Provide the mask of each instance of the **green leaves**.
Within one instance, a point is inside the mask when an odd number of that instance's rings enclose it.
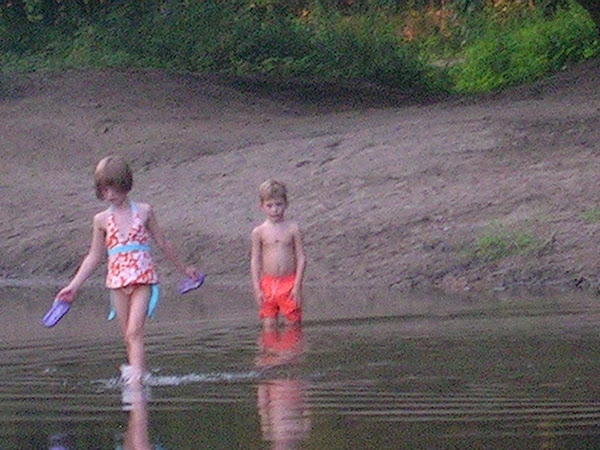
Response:
[[[548,16],[543,7],[512,1],[513,9],[484,8],[488,3],[477,0],[460,0],[436,3],[422,0],[407,2],[369,0],[362,2],[327,0],[166,0],[127,1],[85,0],[70,2],[55,0],[24,0],[19,2],[0,2],[0,56],[4,70],[52,67],[155,67],[200,72],[221,72],[245,75],[264,75],[280,78],[302,78],[328,82],[361,81],[392,87],[409,94],[448,91],[463,93],[487,92],[534,80],[582,60],[600,54],[599,38],[594,24],[584,9],[569,2],[569,8],[558,9]]]
[[[535,80],[545,75],[562,69],[567,65],[600,54],[600,48],[594,24],[583,12],[582,8],[575,7],[560,11],[550,20],[538,15],[517,22],[503,28],[491,23],[479,40],[467,45],[464,51],[464,62],[451,70],[457,92],[466,93],[487,92]]]
[[[477,259],[487,262],[491,262],[496,261],[508,256],[522,254],[537,249],[540,241],[533,233],[525,231],[513,230],[504,227],[500,227],[493,230],[488,231],[479,236],[475,243],[474,254]]]

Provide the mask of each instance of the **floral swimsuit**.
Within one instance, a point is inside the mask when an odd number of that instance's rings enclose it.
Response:
[[[110,206],[105,241],[108,252],[108,270],[106,280],[106,286],[110,289],[116,289],[134,285],[152,285],[152,293],[148,308],[148,316],[152,317],[158,301],[158,277],[154,267],[150,250],[150,236],[141,218],[135,203],[131,202],[132,222],[131,227],[127,235],[122,239],[115,221],[113,207]],[[114,309],[111,304],[111,311],[109,315],[109,321],[114,317]]]

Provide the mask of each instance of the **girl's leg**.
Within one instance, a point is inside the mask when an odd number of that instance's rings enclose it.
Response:
[[[126,332],[125,337],[128,353],[129,361],[135,374],[142,377],[145,371],[144,333],[144,329],[151,289],[149,285],[141,285],[135,289],[130,298],[130,306]]]
[[[111,292],[111,299],[116,313],[116,317],[119,327],[122,336],[124,337],[126,333],[128,319],[129,313],[129,304],[130,300],[128,292],[124,289],[112,289]]]
[[[124,289],[115,290],[113,294],[113,300],[122,334],[124,339],[129,363],[133,374],[141,379],[145,370],[144,339],[144,327],[151,290],[150,286],[146,285],[137,286],[130,292]]]

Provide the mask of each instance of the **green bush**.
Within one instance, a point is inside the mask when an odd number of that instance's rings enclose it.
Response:
[[[234,22],[231,30],[226,41],[226,52],[229,56],[230,69],[238,73],[275,73],[281,75],[294,75],[300,66],[294,63],[301,61],[311,52],[310,33],[309,29],[296,21],[292,16],[274,14],[263,11],[248,10],[238,16]]]
[[[464,63],[456,66],[450,71],[455,81],[455,90],[466,93],[491,91],[514,85],[532,81],[572,63],[600,54],[600,48],[594,25],[585,15],[581,8],[574,6],[557,14],[549,21],[540,16],[535,16],[506,30],[493,26],[481,39],[466,47],[464,51]]]
[[[33,7],[28,10],[0,5],[0,70],[37,70],[52,67],[142,67],[205,72],[225,72],[245,75],[262,74],[277,77],[301,77],[326,81],[360,80],[394,87],[406,92],[424,92],[452,90],[465,93],[484,92],[534,80],[546,74],[600,53],[600,46],[593,24],[585,12],[576,5],[557,12],[551,18],[529,13],[527,7],[503,23],[484,9],[463,10],[460,20],[452,19],[452,34],[448,37],[432,32],[415,42],[406,42],[403,37],[403,7],[411,7],[411,15],[430,3],[422,0],[401,4],[394,0],[355,2],[338,2],[334,0],[234,0],[110,2],[43,2],[32,0],[23,3]]]
[[[232,27],[232,21],[237,13],[232,1],[230,6],[217,1],[208,0],[185,7],[181,6],[168,11],[158,12],[148,16],[144,22],[138,29],[138,37],[133,40],[132,53],[136,55],[137,60],[143,65],[181,70],[199,71],[203,72],[219,70],[226,64],[227,58],[224,52],[225,40]]]
[[[600,54],[600,41],[593,24],[587,17],[586,13],[581,8],[575,7],[567,11],[559,11],[554,20],[548,23],[545,32],[547,39],[547,49],[549,56],[551,70],[559,70],[570,64],[578,62],[595,56]]]
[[[600,208],[599,208],[595,206],[586,209],[579,214],[579,218],[585,222],[588,223],[595,223],[599,221],[600,221]]]
[[[497,227],[497,228],[486,231],[475,242],[474,256],[478,259],[487,262],[493,262],[509,256],[523,254],[536,249],[539,247],[539,240],[531,232],[515,230],[511,230],[505,227]]]
[[[338,15],[334,15],[315,25],[311,52],[305,59],[305,72],[312,76],[319,76],[337,80],[360,79],[398,88],[406,91],[415,90],[419,91],[437,89],[437,84],[425,64],[421,61],[416,48],[403,43],[397,35],[393,26],[381,16],[356,16],[349,18]]]

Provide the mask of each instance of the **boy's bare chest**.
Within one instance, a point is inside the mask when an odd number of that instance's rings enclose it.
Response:
[[[263,245],[274,247],[285,246],[289,246],[293,244],[293,234],[287,230],[272,230],[263,237]]]

